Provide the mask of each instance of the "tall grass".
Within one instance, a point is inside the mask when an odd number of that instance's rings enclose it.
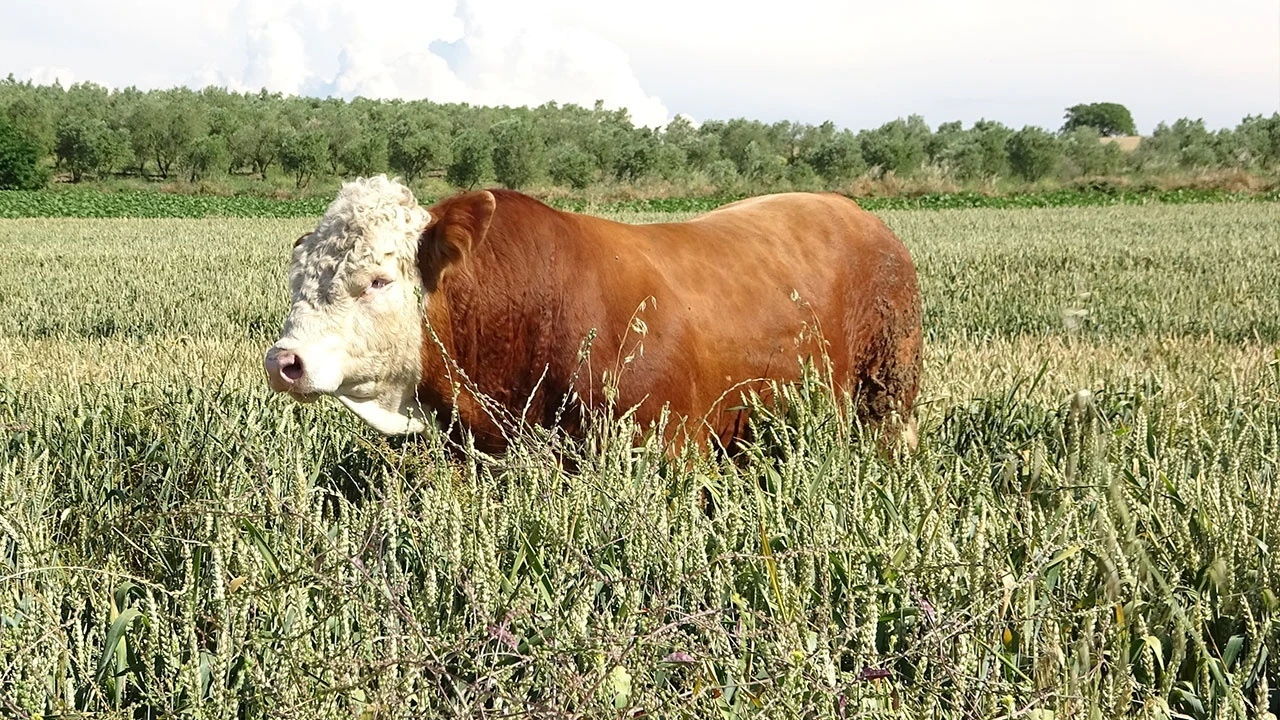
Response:
[[[882,213],[913,249],[924,286],[928,338],[920,452],[888,457],[838,417],[817,379],[792,390],[786,414],[759,409],[760,442],[741,459],[667,459],[652,442],[632,448],[624,427],[604,425],[581,447],[529,432],[505,458],[449,452],[438,436],[387,442],[328,401],[302,407],[268,395],[257,364],[284,314],[287,247],[306,221],[0,221],[0,714],[22,717],[427,717],[439,715],[881,717],[1255,717],[1277,708],[1280,584],[1271,550],[1280,544],[1280,358],[1278,205]]]

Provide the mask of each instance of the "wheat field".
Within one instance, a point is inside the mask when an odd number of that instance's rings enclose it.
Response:
[[[529,430],[506,457],[449,454],[438,436],[387,442],[328,400],[304,407],[269,395],[259,365],[285,314],[287,250],[307,220],[0,220],[0,714],[7,717],[210,718],[628,717],[1247,718],[1279,711],[1280,572],[1270,550],[1280,548],[1280,203],[1022,210],[881,211],[915,255],[925,301],[926,359],[919,452],[893,457],[837,417],[818,377],[791,391],[786,413],[758,408],[759,441],[743,458],[669,461],[651,441],[632,448],[626,424],[602,424],[580,445]],[[571,474],[556,459],[563,453],[578,460]],[[681,217],[632,214],[634,222]]]

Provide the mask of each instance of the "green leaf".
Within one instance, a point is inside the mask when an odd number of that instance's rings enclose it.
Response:
[[[96,676],[99,681],[105,680],[111,667],[118,646],[125,635],[128,627],[133,621],[142,616],[141,612],[134,608],[129,608],[122,612],[113,622],[107,634],[106,641],[98,662]]]
[[[1244,645],[1244,637],[1241,635],[1234,635],[1228,642],[1225,650],[1223,654],[1222,661],[1226,669],[1230,670],[1238,656]]]
[[[266,566],[268,581],[272,581],[280,576],[281,572],[277,557],[267,542],[263,533],[254,523],[247,519],[243,521],[242,526],[249,535],[254,545],[259,552]]]
[[[1147,635],[1143,637],[1143,644],[1151,649],[1155,657],[1156,662],[1161,671],[1163,671],[1164,665],[1163,650],[1162,643],[1159,638],[1153,635]]]
[[[1216,683],[1224,693],[1230,688],[1230,684],[1224,672],[1223,664],[1220,659],[1213,658],[1209,658],[1207,662],[1210,671]]]
[[[138,586],[131,581],[126,580],[117,587],[114,594],[115,603],[117,608],[124,607],[128,604],[127,600],[130,592]]]
[[[1047,565],[1046,569],[1054,568],[1060,565],[1080,551],[1084,546],[1080,544],[1076,544],[1063,549],[1056,554]]]

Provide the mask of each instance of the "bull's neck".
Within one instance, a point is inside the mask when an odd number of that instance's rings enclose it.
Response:
[[[454,269],[441,278],[435,292],[425,298],[421,380],[418,390],[419,403],[434,409],[441,421],[450,422],[455,412],[462,424],[473,432],[481,449],[499,449],[506,445],[494,420],[495,409],[485,406],[476,396],[476,391],[500,401],[505,400],[496,396],[493,380],[508,370],[493,365],[503,352],[496,339],[504,336],[502,328],[519,327],[518,319],[506,316],[515,307],[507,301],[514,292],[518,298],[521,289],[518,275],[478,253],[466,261],[466,267]]]

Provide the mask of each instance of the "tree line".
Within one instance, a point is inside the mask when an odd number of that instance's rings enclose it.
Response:
[[[740,118],[693,123],[681,116],[659,129],[635,126],[626,110],[549,103],[536,107],[488,107],[420,101],[306,98],[266,92],[238,93],[217,87],[142,91],[132,88],[113,90],[92,83],[37,85],[10,77],[0,82],[0,187],[41,187],[56,173],[74,182],[122,175],[196,181],[228,176],[287,177],[297,189],[321,179],[392,172],[411,182],[430,177],[464,188],[491,182],[514,188],[550,184],[579,191],[599,183],[667,182],[676,187],[710,187],[716,190],[838,189],[863,176],[906,178],[930,174],[964,184],[999,180],[1029,183],[1052,179],[1232,169],[1271,175],[1280,169],[1280,114],[1246,116],[1236,128],[1210,131],[1200,119],[1162,123],[1131,153],[1104,137],[1135,133],[1129,111],[1115,103],[1081,104],[1065,110],[1063,126],[1055,131],[1033,126],[1016,129],[995,121],[946,122],[933,129],[918,114],[855,132],[831,123],[762,122]]]

